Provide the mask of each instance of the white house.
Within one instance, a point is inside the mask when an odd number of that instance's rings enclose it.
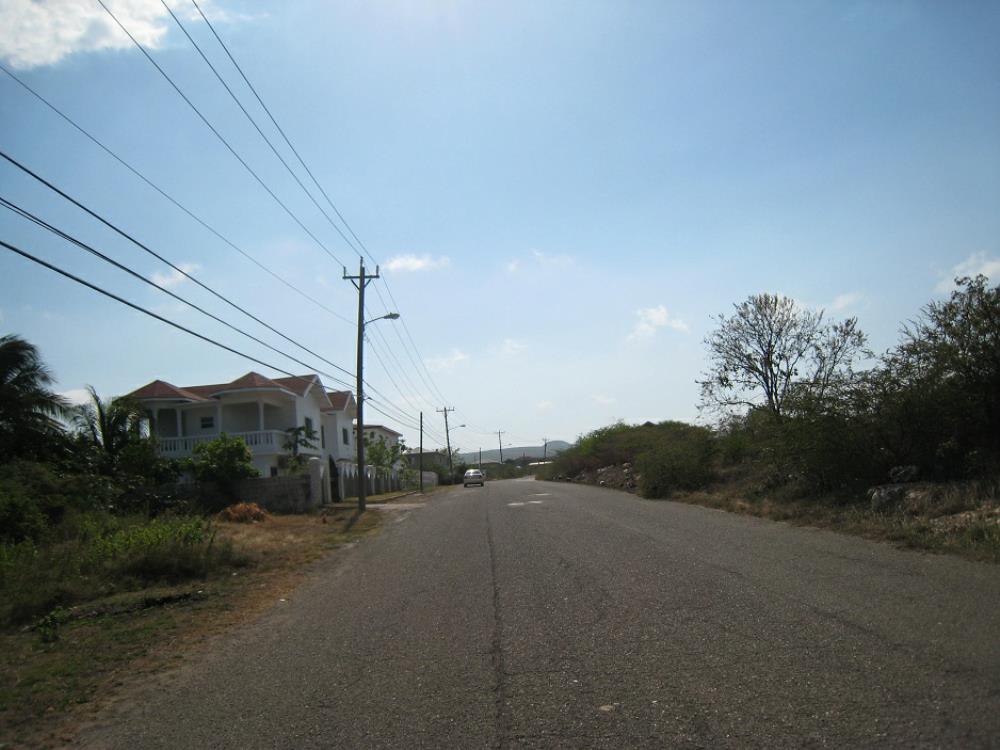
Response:
[[[402,434],[382,425],[378,425],[364,424],[364,433],[369,443],[376,443],[380,440],[384,441],[385,445],[390,448],[398,444]],[[357,431],[357,426],[355,423],[354,428],[355,435]]]
[[[276,476],[279,469],[279,459],[292,453],[286,446],[289,430],[300,426],[315,434],[314,448],[300,447],[299,454],[324,458],[331,469],[354,464],[355,449],[353,431],[356,403],[352,392],[328,392],[316,374],[270,379],[253,371],[229,383],[178,387],[158,379],[129,394],[145,408],[150,416],[150,433],[157,437],[159,452],[166,457],[179,458],[190,456],[196,444],[218,437],[221,432],[242,438],[250,448],[254,464],[262,476]]]

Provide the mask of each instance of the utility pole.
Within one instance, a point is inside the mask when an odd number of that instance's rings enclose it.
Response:
[[[504,434],[502,431],[498,430],[497,434],[498,434],[499,455],[500,459],[500,463],[503,464],[503,457],[502,448],[503,448],[501,436]]]
[[[480,446],[479,451],[479,467],[478,467],[481,472],[482,468],[482,449]]]
[[[364,401],[363,384],[363,350],[365,330],[365,309],[364,305],[365,289],[370,281],[379,278],[379,269],[377,265],[375,275],[366,275],[364,261],[362,257],[359,262],[359,276],[349,276],[344,266],[343,279],[351,281],[358,291],[357,371],[356,376],[357,406],[357,456],[359,472],[358,507],[358,512],[363,513],[366,509],[367,476],[364,453],[364,431],[363,408]]]
[[[454,480],[453,459],[450,444],[450,434],[448,426],[448,412],[455,411],[455,407],[445,407],[442,409],[437,409],[436,411],[444,414],[444,418],[446,431],[446,445],[448,453],[449,471],[449,483]]]
[[[424,487],[423,468],[423,414],[421,410],[419,423],[420,427],[419,450],[418,464],[419,468],[419,489],[421,494],[423,494]]]
[[[546,459],[547,453],[547,447],[548,439],[543,437],[543,461],[547,460]]]

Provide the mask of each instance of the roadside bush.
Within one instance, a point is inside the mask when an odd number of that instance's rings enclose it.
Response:
[[[256,503],[239,503],[225,508],[217,514],[217,518],[222,521],[241,523],[252,523],[265,521],[269,519],[269,514]]]
[[[674,434],[638,456],[635,463],[639,475],[639,490],[641,495],[648,498],[668,498],[674,491],[700,489],[708,484],[714,476],[716,451],[712,433],[706,428],[672,423],[670,431]]]
[[[8,625],[40,616],[58,606],[68,606],[117,592],[139,589],[152,583],[174,583],[205,576],[213,569],[243,563],[229,542],[219,542],[209,521],[201,517],[180,516],[159,518],[149,522],[140,517],[125,518],[101,512],[78,513],[73,512],[54,531],[55,541],[40,545],[31,540],[0,544],[0,625]]]

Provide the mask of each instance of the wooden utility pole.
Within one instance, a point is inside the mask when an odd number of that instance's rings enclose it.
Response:
[[[449,483],[454,482],[453,459],[450,444],[450,434],[448,426],[448,412],[455,411],[455,407],[445,407],[442,409],[437,409],[436,411],[444,414],[444,418],[446,431],[446,445],[448,453],[449,471]]]
[[[365,512],[366,507],[367,475],[364,452],[364,431],[363,408],[364,401],[363,384],[363,354],[365,323],[365,308],[364,303],[365,289],[370,281],[379,278],[379,269],[377,265],[375,275],[366,275],[363,257],[359,262],[359,276],[349,276],[344,266],[343,279],[352,281],[358,292],[357,357],[356,390],[357,394],[357,457],[359,473],[358,504],[359,513]]]
[[[424,487],[423,468],[423,414],[421,410],[419,423],[420,427],[418,468],[419,474],[419,489],[421,494],[423,494]]]
[[[498,435],[499,457],[500,463],[503,464],[502,439],[501,437],[503,433],[502,431],[498,430]]]
[[[547,460],[546,459],[547,453],[547,446],[548,440],[547,438],[543,438],[543,461]]]

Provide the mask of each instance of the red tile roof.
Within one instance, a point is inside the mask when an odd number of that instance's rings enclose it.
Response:
[[[349,391],[329,391],[327,395],[331,403],[331,407],[324,407],[322,411],[343,411],[353,399],[353,393]]]
[[[129,396],[136,399],[181,399],[193,401],[207,400],[204,396],[193,392],[189,389],[179,388],[171,384],[161,380],[156,380],[130,393]]]
[[[155,380],[128,395],[138,399],[182,399],[194,401],[204,401],[221,392],[235,390],[250,390],[263,388],[283,389],[303,397],[311,385],[317,384],[322,387],[319,377],[314,374],[273,379],[251,371],[229,383],[189,386],[181,388],[161,380]],[[348,392],[335,392],[328,394],[334,402],[335,410],[343,409],[352,393]],[[342,396],[339,407],[335,397]]]
[[[313,374],[309,375],[279,378],[272,381],[276,383],[300,396],[304,396],[306,392],[311,386],[319,381],[318,376]]]

